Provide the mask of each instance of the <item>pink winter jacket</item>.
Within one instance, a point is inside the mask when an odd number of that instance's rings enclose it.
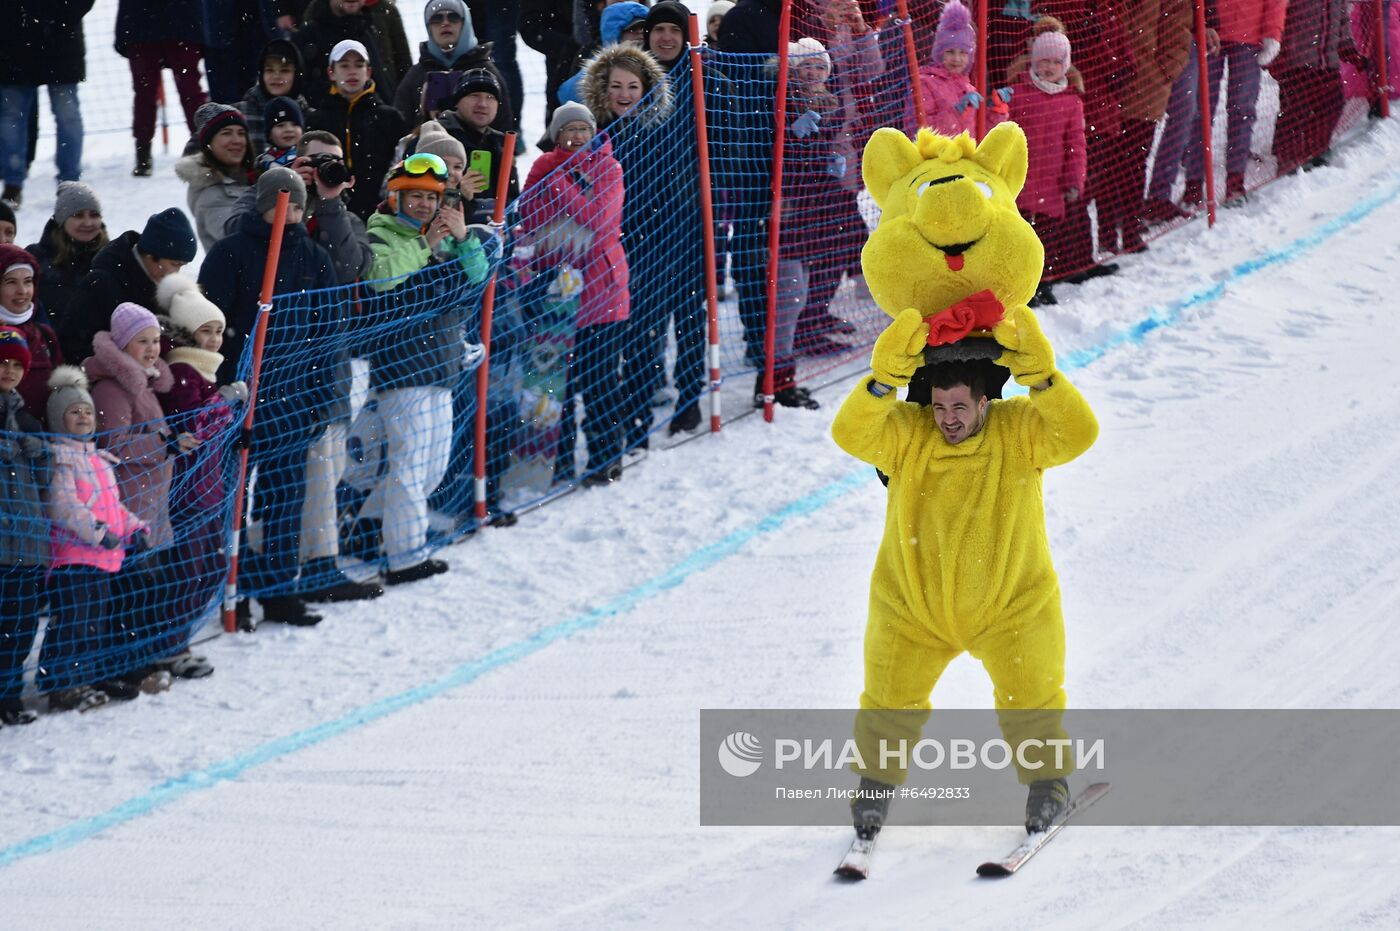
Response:
[[[1220,23],[1218,31],[1220,39],[1224,42],[1243,43],[1258,46],[1265,37],[1281,41],[1286,17],[1287,0],[1230,0],[1216,5]]]
[[[977,110],[969,105],[960,114],[955,106],[968,92],[976,90],[965,74],[953,74],[941,65],[932,65],[920,71],[920,77],[924,108],[929,127],[936,132],[948,136],[955,136],[965,131],[975,137]]]
[[[99,543],[106,528],[126,541],[138,530],[147,529],[147,525],[122,504],[113,467],[118,460],[107,451],[98,449],[93,441],[61,436],[50,443],[51,469],[47,506],[51,523],[50,540],[51,568],[69,565],[91,566],[114,574],[121,569],[125,548],[105,549]]]
[[[557,148],[538,157],[532,165],[519,201],[522,220],[546,259],[557,254],[559,261],[569,261],[581,270],[584,282],[577,319],[578,327],[626,321],[630,313],[629,272],[626,253],[621,243],[621,222],[624,199],[623,168],[613,155],[610,143],[605,137],[596,148],[573,153]]]
[[[173,467],[168,445],[171,435],[157,392],[169,391],[174,381],[166,361],[156,359],[156,377],[147,376],[136,361],[118,348],[107,331],[99,331],[93,339],[94,354],[82,364],[93,384],[91,390],[98,422],[98,443],[118,458],[116,474],[123,502],[151,528],[151,546],[156,549],[172,543],[168,504]]]
[[[1019,125],[1027,137],[1028,151],[1028,171],[1025,184],[1017,200],[1017,207],[1024,212],[1060,218],[1065,214],[1064,194],[1072,187],[1083,193],[1086,173],[1085,127],[1082,101],[1071,87],[1057,94],[1049,94],[1038,87],[1028,73],[1020,76],[1015,84],[1010,106],[1011,120]]]

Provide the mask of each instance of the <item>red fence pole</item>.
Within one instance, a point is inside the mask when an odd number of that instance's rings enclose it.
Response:
[[[1380,98],[1379,106],[1382,118],[1390,118],[1390,83],[1388,70],[1387,26],[1384,0],[1374,0],[1376,19],[1376,34],[1375,51]]]
[[[278,195],[259,298],[259,311],[254,333],[252,367],[248,383],[248,396],[242,431],[242,441],[239,457],[238,479],[234,492],[234,524],[229,543],[228,558],[229,569],[223,603],[223,624],[225,632],[233,632],[236,628],[236,609],[238,554],[244,514],[244,494],[261,365],[272,306],[272,299],[290,194],[288,190],[283,189]]]
[[[717,294],[717,268],[714,219],[711,184],[710,155],[704,97],[702,57],[700,53],[700,32],[698,26],[698,17],[693,14],[689,18],[689,38],[692,73],[692,100],[696,121],[696,136],[699,159],[699,172],[708,328],[708,361],[711,401],[711,432],[719,432],[721,428],[721,402],[720,337]]]
[[[764,337],[765,357],[762,385],[765,421],[772,422],[774,413],[774,356],[776,336],[777,273],[782,199],[783,153],[786,134],[786,98],[789,68],[788,48],[791,26],[791,2],[784,2],[780,13],[777,82],[775,108],[775,129],[771,184],[772,201],[770,211],[768,236],[767,287],[767,312]]]
[[[1209,83],[1205,11],[1204,0],[1195,0],[1194,6],[1195,26],[1195,41],[1197,56],[1198,80],[1198,100],[1200,108],[1202,156],[1205,175],[1205,194],[1207,207],[1208,225],[1212,227],[1216,221],[1216,206],[1212,130],[1213,111]]]
[[[912,20],[908,12],[907,0],[897,0],[896,7],[898,19],[902,29],[906,58],[910,76],[914,110],[918,128],[928,125],[919,72],[918,59],[912,28]]]
[[[977,0],[977,48],[974,74],[975,78],[974,85],[976,90],[983,98],[982,104],[977,108],[976,123],[977,140],[983,139],[987,131],[986,118],[988,90],[987,55],[988,0]]]
[[[477,407],[475,423],[474,457],[475,515],[479,522],[487,518],[486,493],[486,437],[490,344],[497,280],[497,274],[493,273],[487,283],[482,297],[481,336],[483,356],[477,372]],[[504,213],[509,191],[509,184],[516,144],[516,133],[508,132],[505,136],[503,157],[497,184],[491,227],[504,247]]]

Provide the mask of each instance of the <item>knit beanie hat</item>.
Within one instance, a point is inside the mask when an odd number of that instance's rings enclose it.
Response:
[[[228,126],[240,126],[247,130],[246,119],[241,110],[234,106],[215,102],[209,102],[202,105],[196,110],[194,119],[196,136],[199,146],[206,150],[219,131]]]
[[[279,123],[284,122],[291,122],[304,129],[306,125],[302,110],[299,105],[294,99],[282,95],[271,99],[266,106],[263,113],[265,129],[269,130]]]
[[[1058,59],[1062,61],[1065,68],[1069,69],[1071,62],[1071,44],[1069,38],[1061,32],[1044,32],[1037,36],[1033,42],[1031,50],[1031,58],[1032,64],[1045,59]]]
[[[227,323],[222,310],[204,295],[194,280],[180,273],[166,275],[157,286],[157,301],[160,307],[166,310],[172,325],[191,337],[202,326],[210,322]]]
[[[0,360],[12,360],[19,361],[24,370],[29,370],[31,363],[31,353],[27,341],[21,332],[9,327],[0,327]]]
[[[620,41],[621,33],[638,22],[645,24],[649,13],[648,9],[644,4],[629,0],[625,2],[612,4],[604,9],[601,15],[599,30],[604,45],[616,44]]]
[[[101,206],[94,190],[88,185],[78,181],[63,181],[58,184],[53,220],[60,225],[79,212],[89,210],[101,214]]]
[[[803,37],[789,44],[788,49],[789,62],[794,62],[806,58],[819,57],[829,72],[831,67],[831,59],[824,45],[815,38]]]
[[[560,133],[566,125],[572,122],[586,122],[596,134],[597,129],[596,120],[591,111],[581,103],[570,101],[556,108],[549,122],[548,133],[550,140],[557,142]]]
[[[491,94],[499,101],[502,95],[500,84],[492,72],[484,68],[475,68],[463,73],[450,99],[450,105],[455,107],[457,103],[467,95],[477,92],[486,92]]]
[[[171,207],[149,217],[138,240],[138,248],[148,255],[188,263],[194,259],[198,247],[194,230],[188,218],[179,208]]]
[[[109,331],[113,341],[119,349],[125,349],[132,339],[143,330],[152,327],[159,329],[159,322],[151,311],[141,305],[130,302],[123,302],[116,307],[112,315]]]
[[[716,16],[722,17],[730,11],[736,5],[730,0],[716,0],[716,2],[710,4],[706,11],[705,18],[707,22]]]
[[[414,152],[432,154],[442,158],[455,157],[465,165],[467,157],[463,143],[452,136],[435,119],[423,122]]]
[[[307,193],[304,181],[298,173],[286,167],[275,165],[263,173],[259,178],[256,185],[256,209],[260,215],[276,207],[279,193],[284,190],[289,192],[289,205],[306,207]]]
[[[651,7],[645,18],[646,26],[648,31],[656,25],[662,23],[669,23],[678,26],[684,35],[688,34],[689,11],[684,5],[674,0],[661,0]]]
[[[965,51],[970,55],[976,50],[976,35],[968,9],[958,0],[948,0],[942,10],[936,30],[932,56],[935,64],[941,64],[943,53],[953,49]]]
[[[36,258],[26,250],[12,243],[0,244],[0,276],[15,267],[28,267],[33,272],[37,279],[40,264]]]
[[[68,409],[78,403],[85,403],[95,408],[92,397],[88,390],[88,380],[84,371],[79,366],[63,365],[54,369],[48,381],[50,392],[46,407],[48,429],[52,432],[59,433],[64,432],[63,418]]]

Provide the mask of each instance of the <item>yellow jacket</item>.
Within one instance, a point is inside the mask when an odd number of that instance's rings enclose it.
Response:
[[[872,602],[902,620],[927,627],[948,645],[964,649],[990,628],[1032,619],[1049,606],[1058,615],[1058,586],[1045,533],[1041,480],[1043,469],[1069,462],[1088,449],[1099,434],[1097,420],[1085,400],[1063,374],[1055,372],[1050,388],[1022,397],[990,401],[981,431],[955,446],[943,439],[930,408],[898,400],[894,393],[875,398],[867,389],[869,379],[863,379],[846,399],[832,426],[834,440],[847,452],[889,475],[886,527],[872,578]]]

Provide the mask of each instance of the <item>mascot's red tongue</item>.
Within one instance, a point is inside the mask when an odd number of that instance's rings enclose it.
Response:
[[[945,254],[945,260],[950,270],[955,272],[962,271],[964,264],[964,259],[962,255],[957,255]]]
[[[928,346],[939,346],[955,342],[966,336],[974,329],[989,330],[1002,320],[1004,312],[1003,305],[989,288],[970,296],[924,319],[929,325]],[[961,257],[948,256],[950,264],[955,257],[961,267]]]

